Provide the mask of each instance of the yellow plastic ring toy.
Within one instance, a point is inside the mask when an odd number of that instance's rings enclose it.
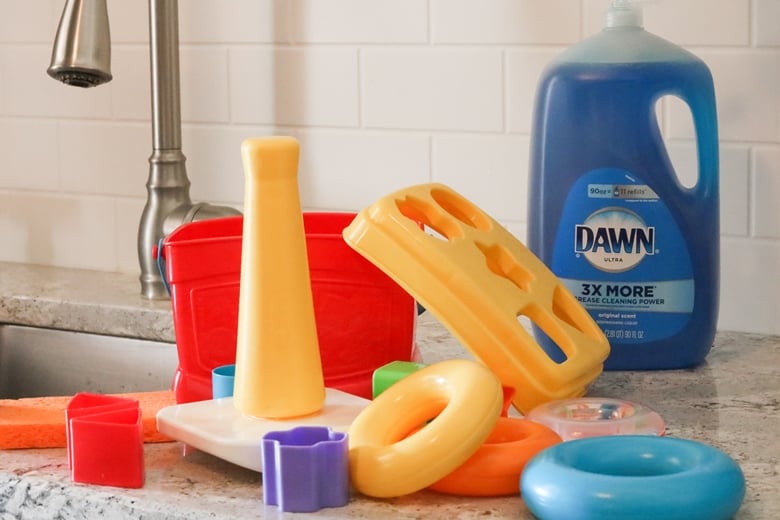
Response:
[[[372,497],[394,497],[412,493],[427,487],[449,474],[475,453],[492,431],[502,410],[503,394],[500,381],[488,368],[476,362],[467,360],[449,360],[430,365],[411,374],[387,389],[360,413],[349,429],[349,447],[350,475],[352,483],[359,492]]]
[[[520,418],[500,417],[488,438],[468,460],[454,471],[432,485],[430,489],[443,493],[470,496],[500,496],[517,494],[519,481],[524,468],[530,459],[542,450],[561,442],[561,437],[551,429],[544,425]]]

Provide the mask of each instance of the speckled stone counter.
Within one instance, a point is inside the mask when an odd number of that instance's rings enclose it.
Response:
[[[780,519],[780,338],[721,331],[705,364],[692,370],[653,372],[606,372],[591,387],[589,395],[633,400],[656,409],[666,419],[668,435],[709,443],[727,452],[741,465],[747,480],[747,495],[736,519]],[[146,481],[143,488],[134,490],[74,484],[69,480],[65,449],[0,451],[0,519],[105,518],[171,519],[290,518],[301,515],[281,514],[276,508],[263,505],[260,475],[199,452],[187,452],[179,442],[145,446]],[[169,302],[147,302],[139,298],[136,277],[0,263],[0,321],[158,339],[173,340]],[[395,499],[381,500],[354,495],[347,507],[322,510],[315,515],[324,518],[462,519],[469,518],[532,518],[519,496],[495,499],[455,497],[425,491]],[[470,356],[433,317],[425,313],[418,322],[418,344],[426,362]]]
[[[129,337],[134,337],[171,342],[175,341],[170,300],[151,301],[141,298],[139,278],[135,275],[0,262],[0,323],[10,323]]]

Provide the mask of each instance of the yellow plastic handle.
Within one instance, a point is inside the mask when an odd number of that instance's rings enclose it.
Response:
[[[449,474],[473,455],[493,429],[502,410],[503,392],[499,380],[483,365],[467,360],[448,360],[425,367],[409,375],[387,389],[359,414],[349,429],[349,452],[351,481],[357,490],[366,495],[377,497],[392,497],[412,493],[428,486]]]
[[[299,146],[297,141],[289,136],[245,140],[241,149],[245,175],[245,201],[237,339],[235,383],[233,402],[236,409],[245,414],[261,418],[280,419],[309,415],[320,411],[324,404],[325,392],[314,312],[304,230],[297,181]]]
[[[425,184],[407,188],[386,196],[361,211],[343,233],[347,243],[394,279],[436,316],[469,350],[498,376],[503,384],[517,390],[512,403],[525,414],[538,405],[552,400],[583,395],[588,385],[600,374],[609,350],[609,343],[597,324],[554,274],[530,251],[492,218],[464,197],[442,184]],[[564,352],[568,359],[558,364],[539,346],[520,321],[523,316],[539,326]]]

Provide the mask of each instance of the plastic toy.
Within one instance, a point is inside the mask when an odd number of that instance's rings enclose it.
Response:
[[[464,197],[442,184],[425,184],[407,188],[386,196],[361,211],[343,233],[347,243],[392,277],[443,323],[474,355],[494,372],[505,386],[519,389],[512,403],[524,414],[543,402],[583,395],[591,382],[601,373],[603,362],[609,352],[609,344],[600,329],[587,312],[545,265],[503,227]],[[524,316],[540,327],[559,347],[567,358],[559,363],[552,360],[519,321]]]
[[[235,368],[235,364],[220,365],[212,370],[212,399],[216,399],[226,397],[231,397],[234,392]]]
[[[500,417],[489,437],[467,461],[442,479],[429,487],[438,492],[458,495],[481,496],[493,496],[512,495],[517,493],[519,479],[527,462],[540,451],[562,441],[555,432],[543,425],[523,419],[517,418]]]
[[[427,365],[422,363],[403,361],[394,361],[376,369],[373,374],[372,379],[372,396],[374,399],[388,388],[403,378]]]
[[[141,488],[144,482],[143,430],[139,400],[89,393],[79,393],[72,398],[66,409],[66,430],[68,462],[72,480],[81,483],[132,488]]]
[[[349,471],[347,435],[324,427],[297,427],[290,430],[270,432],[262,438],[262,452],[264,473],[263,482],[263,499],[265,504],[278,506],[282,512],[312,512],[323,508],[345,506],[349,500]]]
[[[375,497],[393,497],[415,492],[436,482],[450,473],[466,461],[489,436],[501,411],[503,398],[500,382],[490,370],[478,363],[466,360],[448,360],[425,367],[402,379],[382,393],[357,416],[349,430],[349,451],[351,480],[355,488],[363,494]]]
[[[159,411],[157,417],[158,428],[160,432],[187,445],[253,471],[263,472],[262,452],[259,448],[260,439],[269,432],[285,430],[301,426],[326,426],[337,432],[347,432],[356,417],[371,401],[334,389],[326,389],[325,405],[320,413],[296,418],[276,420],[258,418],[245,415],[236,410],[232,397],[169,406]]]
[[[356,216],[352,212],[303,212],[303,221],[317,333],[325,386],[371,399],[371,375],[376,368],[394,360],[416,360],[419,356],[414,344],[416,306],[412,297],[381,271],[343,242],[342,231]],[[244,216],[199,221],[182,225],[165,238],[161,256],[165,261],[165,276],[169,281],[179,363],[174,380],[174,389],[178,403],[211,399],[211,370],[218,366],[235,363],[242,238]]]
[[[338,390],[325,388],[320,359],[297,183],[298,142],[289,136],[246,140],[241,147],[247,183],[245,210],[234,393],[233,397],[182,404],[162,409],[157,415],[158,431],[198,449],[251,469],[262,471],[262,460],[256,445],[264,433],[306,425],[326,426],[344,432],[369,401]]]
[[[390,386],[412,373],[426,366],[424,363],[401,361],[394,361],[376,369],[373,375],[373,398],[375,398]],[[512,400],[515,393],[514,389],[506,386],[502,386],[503,397],[504,401],[501,413],[501,417],[506,417],[512,404]]]
[[[555,401],[540,405],[527,414],[527,419],[546,425],[560,435],[563,440],[567,440],[604,435],[624,435],[628,434],[649,435],[665,435],[665,423],[658,413],[645,406],[623,400],[593,397],[587,397]]]
[[[530,461],[522,474],[520,486],[523,498],[530,511],[541,520],[568,520],[574,518],[589,520],[616,518],[623,520],[653,519],[676,520],[724,520],[732,518],[739,508],[745,493],[744,475],[734,460],[720,450],[691,440],[645,435],[635,435],[594,437],[564,442],[544,450]]]
[[[280,419],[304,416],[319,412],[324,405],[325,391],[314,312],[303,222],[297,183],[299,145],[293,138],[278,137],[245,141],[241,148],[245,177],[245,210],[241,264],[241,284],[239,297],[234,405],[241,413],[259,418]]]

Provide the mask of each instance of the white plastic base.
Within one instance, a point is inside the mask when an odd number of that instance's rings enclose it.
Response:
[[[161,409],[157,415],[157,428],[160,433],[185,443],[190,446],[243,467],[262,473],[261,442],[263,435],[271,431],[286,430],[299,426],[326,426],[340,432],[346,432],[355,418],[371,401],[345,392],[327,388],[324,407],[318,414],[286,420],[276,420],[257,418],[244,415],[235,409],[232,397],[175,405]]]

